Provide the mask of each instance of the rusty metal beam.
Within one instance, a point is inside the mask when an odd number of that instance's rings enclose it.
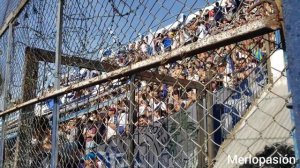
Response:
[[[176,78],[166,75],[162,75],[155,72],[151,72],[145,71],[138,74],[137,73],[136,79],[148,81],[156,83],[162,83],[173,86],[188,88],[196,89],[197,88],[201,88],[202,91],[204,87],[201,83],[184,79]]]
[[[23,88],[22,87],[23,93],[23,95],[22,100],[25,101],[32,99],[35,97],[36,93],[35,93],[37,85],[38,75],[38,62],[32,60],[35,60],[34,55],[33,55],[29,52],[27,52],[27,48],[25,52],[25,57],[24,72],[25,72],[23,77],[24,81]]]
[[[73,66],[90,69],[95,69],[101,71],[110,71],[116,69],[116,67],[104,62],[101,62],[96,60],[92,60],[84,58],[73,56],[62,55],[61,62],[62,65]],[[55,63],[55,52],[37,48],[31,48],[27,47],[25,52],[27,52],[34,56],[34,59],[31,61],[40,61],[52,63]]]
[[[198,82],[186,80],[187,79],[176,79],[170,76],[164,75],[160,75],[159,73],[155,72],[149,72],[145,71],[136,75],[136,78],[142,80],[146,80],[150,82],[154,82],[157,83],[162,82],[169,85],[175,85],[179,87],[196,88],[203,88],[203,85]],[[82,58],[74,56],[71,56],[63,55],[61,60],[62,65],[74,66],[82,68],[93,69],[101,71],[108,71],[106,72],[113,70],[118,69],[121,67],[107,63],[104,63],[99,61]],[[30,59],[33,63],[39,61],[54,63],[55,59],[55,52],[36,48],[28,48],[27,52],[31,52],[29,54],[34,59]]]
[[[192,56],[198,53],[207,51],[227,45],[247,39],[251,38],[268,33],[280,28],[280,23],[273,17],[262,18],[262,19],[247,23],[239,27],[213,35],[201,40],[160,55],[152,57],[146,60],[141,61],[118,69],[88,80],[77,83],[67,87],[62,88],[46,95],[41,96],[19,104],[5,111],[0,113],[0,116],[17,110],[44,100],[65,94],[69,92],[98,84],[116,79],[123,76],[128,76],[148,69],[154,67],[168,63],[187,57]]]

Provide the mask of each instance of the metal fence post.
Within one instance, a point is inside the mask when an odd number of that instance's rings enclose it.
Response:
[[[58,3],[57,18],[56,29],[57,27],[56,38],[56,46],[55,61],[54,86],[55,90],[60,88],[61,62],[62,44],[62,35],[63,15],[63,8],[64,0],[59,0]],[[55,168],[57,167],[58,155],[58,132],[59,112],[59,98],[57,95],[54,99],[54,106],[52,118],[52,138],[51,145],[52,143],[51,154],[51,168]]]
[[[286,51],[288,63],[288,80],[289,88],[292,94],[292,104],[293,108],[292,111],[292,115],[293,121],[295,125],[294,140],[294,147],[297,160],[300,159],[300,119],[299,121],[300,115],[300,68],[299,66],[300,62],[300,58],[299,56],[300,50],[299,46],[300,42],[300,33],[299,29],[300,25],[300,15],[297,14],[300,7],[299,1],[287,0],[283,0],[283,14],[286,45]],[[300,168],[300,164],[298,164],[296,168]]]
[[[5,110],[6,109],[8,105],[8,101],[10,78],[11,63],[11,59],[13,43],[13,23],[10,23],[9,25],[8,34],[8,38],[7,40],[8,44],[6,56],[6,62],[5,73],[5,77],[3,91],[3,110]]]
[[[267,67],[268,83],[272,84],[273,82],[273,78],[271,64],[270,59],[267,59],[266,65]],[[264,37],[264,39],[268,40],[265,43],[266,55],[269,56],[270,56],[271,52],[270,40],[270,36],[269,34],[265,34]]]
[[[214,135],[214,126],[213,109],[213,93],[211,93],[211,85],[209,82],[208,87],[206,93],[206,101],[207,119],[207,127],[208,141],[207,139],[208,147],[208,167],[211,168],[212,168],[214,163],[213,159],[215,158],[215,152]],[[213,78],[212,71],[208,71],[208,74],[207,79],[210,80]]]
[[[205,161],[205,142],[206,132],[204,131],[205,129],[205,121],[204,108],[202,92],[202,88],[198,88],[197,91],[197,100],[196,104],[197,116],[197,121],[199,125],[198,132],[198,139],[199,145],[199,151],[201,151],[198,155],[198,168],[202,168],[206,166]]]
[[[3,168],[4,166],[4,154],[5,138],[5,131],[4,133],[5,129],[5,115],[4,115],[0,118],[2,118],[1,135],[0,150],[0,168]]]
[[[131,136],[130,139],[129,150],[128,154],[128,158],[129,166],[132,168],[134,168],[134,152],[135,148],[134,139],[134,122],[133,120],[135,108],[135,84],[134,86],[135,75],[132,75],[130,81],[130,103],[128,119],[129,123],[129,131]]]
[[[7,38],[8,44],[6,56],[6,61],[5,78],[3,90],[3,110],[7,109],[9,98],[9,89],[10,79],[11,61],[12,50],[13,40],[13,23],[11,23],[9,24],[8,35],[8,40]],[[2,118],[1,138],[0,147],[0,168],[4,167],[4,159],[5,141],[5,115],[4,115],[0,118]]]

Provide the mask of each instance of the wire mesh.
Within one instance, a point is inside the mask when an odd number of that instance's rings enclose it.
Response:
[[[2,94],[4,90],[5,73],[6,71],[6,56],[7,52],[6,54],[7,48],[7,33],[5,32],[2,36],[0,42],[0,52],[1,56],[0,57],[0,71],[1,69],[0,74],[0,104],[2,108],[3,106],[4,100]],[[0,109],[0,110],[4,110],[5,109]]]
[[[52,63],[47,60],[45,63],[45,58],[39,58],[38,55],[32,56],[31,47],[46,49],[51,51],[55,49],[55,23],[56,1],[29,1],[13,24],[13,45],[12,66],[10,89],[11,95],[11,101],[16,103],[28,100],[38,95],[42,95],[48,88],[49,81],[53,80],[53,71],[54,67]]]
[[[0,8],[1,13],[0,16],[0,25],[2,28],[3,24],[4,26],[5,20],[9,15],[10,14],[16,9],[19,4],[20,4],[21,0],[5,0],[1,2],[2,4]]]
[[[5,139],[4,158],[5,162],[5,166],[9,167],[13,167],[14,166],[14,162],[16,159],[16,143],[18,135],[18,119],[17,121],[18,116],[18,112],[15,112],[5,117],[5,123],[2,122],[2,131],[4,131],[4,135],[3,133]]]
[[[130,68],[145,60],[149,60],[171,55],[177,51],[181,54],[181,49],[217,36],[223,33],[266,18],[277,19],[277,6],[270,1],[260,4],[252,0],[238,1],[227,0],[217,2],[207,1],[139,1],[108,0],[104,1],[84,1],[72,0],[63,2],[62,47],[60,78],[61,87],[71,88],[62,93],[36,102],[7,115],[3,126],[5,143],[4,154],[4,167],[51,167],[51,148],[57,149],[58,154],[57,167],[225,167],[244,166],[238,163],[229,163],[228,157],[260,156],[256,153],[262,151],[267,144],[272,151],[271,155],[266,154],[265,157],[284,155],[284,149],[293,154],[292,143],[293,125],[290,120],[289,112],[285,107],[290,99],[287,90],[286,67],[280,37],[270,30],[247,37],[195,51],[169,60],[161,60],[159,64],[149,65],[125,75],[121,72],[118,76],[90,84],[81,85],[86,81],[105,78],[108,73],[121,68]],[[31,0],[24,8],[13,24],[13,52],[9,103],[12,108],[22,102],[48,95],[58,91],[54,89],[54,80],[56,41],[57,1],[43,1]],[[58,105],[59,123],[58,132],[53,132],[55,105]],[[54,146],[51,137],[58,137],[58,145]],[[233,36],[239,32],[235,32],[226,36]],[[215,43],[224,39],[214,39]],[[72,90],[76,85],[81,87]]]

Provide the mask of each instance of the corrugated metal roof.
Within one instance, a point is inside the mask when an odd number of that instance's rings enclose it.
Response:
[[[293,127],[290,115],[290,111],[286,107],[286,100],[288,96],[287,82],[286,77],[281,77],[270,90],[271,91],[265,91],[257,102],[257,105],[253,106],[250,111],[246,114],[244,118],[235,128],[228,139],[224,141],[216,157],[216,162],[214,167],[219,168],[226,168],[239,167],[239,165],[232,164],[227,160],[229,155],[232,159],[236,154],[238,157],[243,157],[251,155],[253,156],[258,152],[262,151],[266,145],[270,145],[277,142],[282,142],[292,144],[292,139],[291,134]]]

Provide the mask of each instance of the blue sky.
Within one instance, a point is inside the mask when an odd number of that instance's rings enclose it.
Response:
[[[175,22],[180,13],[189,14],[207,6],[207,0],[125,0],[106,0],[101,3],[94,1],[90,2],[86,1],[82,3],[67,3],[65,9],[66,21],[64,24],[66,34],[65,35],[66,41],[64,51],[70,52],[75,51],[74,54],[78,53],[83,50],[82,47],[86,47],[91,52],[95,51],[100,48],[106,48],[113,45],[113,41],[117,39],[119,41],[123,44],[127,44],[129,41],[133,41],[141,34],[145,35],[149,33],[150,29],[153,31]],[[80,18],[91,18],[86,20]],[[85,12],[81,10],[85,8]],[[125,16],[117,16],[120,14]],[[81,27],[74,28],[79,25]]]

